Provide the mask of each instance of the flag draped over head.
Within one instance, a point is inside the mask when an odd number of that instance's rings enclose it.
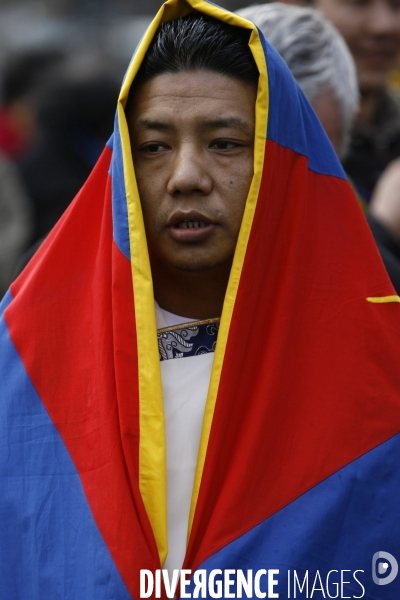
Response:
[[[373,553],[384,550],[400,557],[400,435],[400,306],[348,182],[318,121],[282,60],[250,22],[203,0],[167,0],[151,24],[132,60],[120,94],[114,133],[87,183],[2,301],[0,327],[0,596],[8,599],[138,599],[140,569],[158,570],[167,556],[166,468],[163,405],[150,265],[124,110],[131,84],[159,24],[197,10],[228,23],[252,30],[249,44],[260,73],[257,99],[254,171],[225,300],[204,417],[189,525],[185,569],[278,569],[280,573],[296,570],[298,574],[348,570],[344,595],[361,597],[362,589],[350,572],[358,571],[369,598],[399,599],[399,582],[381,588],[371,581],[370,570]],[[273,590],[286,598],[286,575]]]

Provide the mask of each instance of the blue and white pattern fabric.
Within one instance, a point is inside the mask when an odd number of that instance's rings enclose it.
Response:
[[[203,323],[190,324],[165,329],[158,332],[158,341],[160,361],[199,355],[214,352],[216,345],[219,326],[219,322]]]

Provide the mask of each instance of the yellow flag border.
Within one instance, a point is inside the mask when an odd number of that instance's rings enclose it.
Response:
[[[137,339],[139,387],[139,413],[140,431],[139,454],[139,487],[146,511],[153,530],[160,558],[160,565],[164,563],[168,551],[167,538],[166,461],[164,414],[155,317],[153,287],[142,213],[134,171],[128,129],[124,109],[131,85],[147,50],[160,24],[186,14],[194,9],[232,25],[252,29],[249,45],[260,73],[256,106],[256,117],[254,159],[254,174],[247,200],[224,304],[204,416],[189,518],[188,539],[190,535],[200,487],[231,319],[258,197],[264,161],[269,101],[268,81],[265,57],[257,28],[249,21],[203,0],[168,0],[160,9],[145,34],[132,60],[122,87],[118,103],[118,119],[122,146],[123,164],[127,205]]]
[[[366,300],[370,303],[378,304],[389,303],[400,303],[400,297],[397,295],[389,295],[391,296],[371,297],[367,297]]]

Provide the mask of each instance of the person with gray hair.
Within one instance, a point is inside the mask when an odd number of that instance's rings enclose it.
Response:
[[[358,108],[359,95],[355,63],[341,34],[318,10],[276,2],[262,5],[255,5],[236,11],[237,14],[253,22],[280,54],[315,111],[332,144],[340,159],[344,159],[350,140],[350,130]],[[387,239],[388,235],[381,224],[376,225],[375,220],[370,215],[368,221],[389,276],[397,292],[400,293],[400,262],[383,238]],[[366,204],[351,181],[362,208],[366,211]]]
[[[333,25],[324,18],[320,12],[314,9],[275,2],[261,5],[253,5],[236,11],[236,13],[257,25],[264,35],[279,53],[287,65],[314,109],[339,157],[343,158],[347,144],[351,125],[357,111],[359,97],[357,79],[354,61],[341,35]]]

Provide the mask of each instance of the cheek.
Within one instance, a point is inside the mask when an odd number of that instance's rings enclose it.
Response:
[[[364,36],[364,32],[362,24],[363,19],[358,15],[353,15],[352,10],[341,10],[336,14],[336,18],[330,19],[337,28],[344,38],[350,49],[354,43],[359,38]]]
[[[241,225],[243,214],[252,178],[252,174],[245,177],[230,177],[226,186],[226,213],[229,219],[230,228],[233,235],[237,236]]]
[[[237,175],[233,175],[230,180],[234,182],[232,187],[238,190],[238,194],[244,197],[244,203],[246,199],[252,182],[254,171],[254,156],[252,151],[241,164],[237,171],[236,170]]]
[[[321,0],[315,4],[324,14],[324,16],[336,26],[347,42],[350,46],[352,41],[361,35],[360,33],[363,29],[364,14],[362,9],[356,7],[353,11],[352,6],[342,5],[330,0]]]
[[[152,172],[151,174],[147,174],[140,170],[136,174],[136,179],[139,196],[145,221],[148,221],[156,216],[162,195],[161,191],[162,187],[162,184],[159,178]]]

